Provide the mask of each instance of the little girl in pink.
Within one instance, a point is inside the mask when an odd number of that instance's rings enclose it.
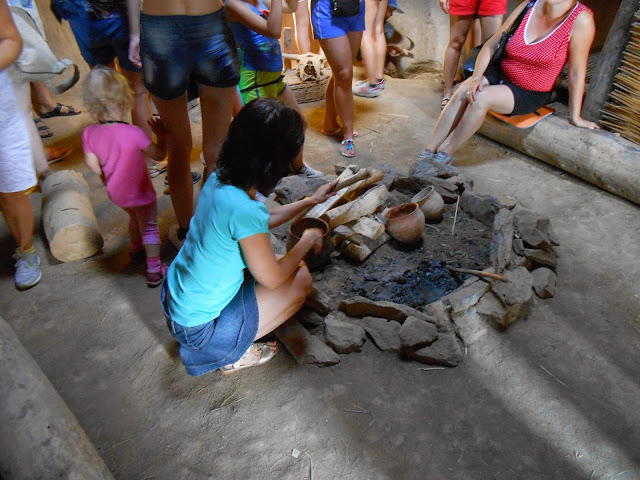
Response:
[[[93,69],[89,74],[83,88],[83,98],[89,112],[98,123],[89,126],[84,129],[82,136],[86,164],[92,171],[101,176],[111,200],[126,211],[130,216],[129,233],[133,257],[145,250],[147,262],[147,286],[154,287],[160,285],[165,276],[167,267],[161,264],[160,251],[160,238],[158,228],[156,195],[145,161],[145,155],[157,161],[163,160],[166,154],[166,131],[160,119],[149,120],[149,124],[158,141],[154,144],[142,129],[125,121],[133,96],[125,77],[110,68],[100,66]]]

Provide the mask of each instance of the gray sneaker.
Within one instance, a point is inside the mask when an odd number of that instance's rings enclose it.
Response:
[[[19,251],[16,249],[14,256],[16,269],[15,274],[15,284],[17,289],[22,290],[28,289],[36,285],[41,279],[42,275],[40,267],[40,259],[34,250],[34,253]]]
[[[453,156],[441,151],[439,152],[438,152],[433,156],[433,160],[441,164],[449,165],[452,162]]]
[[[302,167],[294,172],[297,174],[303,174],[308,178],[318,178],[323,176],[322,172],[314,169],[308,165],[304,163],[303,163]]]
[[[418,155],[417,160],[423,160],[427,159],[432,160],[434,157],[436,153],[431,150],[425,148],[422,152]]]

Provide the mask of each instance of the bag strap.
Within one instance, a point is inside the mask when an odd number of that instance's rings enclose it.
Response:
[[[527,13],[532,9],[535,4],[537,0],[532,0],[528,2],[528,3],[516,19],[507,32],[507,40],[509,40],[515,33],[524,19]]]

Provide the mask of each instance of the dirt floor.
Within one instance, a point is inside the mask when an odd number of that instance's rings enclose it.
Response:
[[[512,325],[498,336],[485,336],[469,347],[467,359],[456,369],[421,371],[419,363],[400,361],[395,354],[382,354],[368,341],[361,353],[344,355],[335,367],[300,366],[285,352],[267,365],[226,377],[216,373],[193,379],[185,373],[161,312],[158,291],[146,287],[142,266],[130,266],[125,213],[110,203],[98,178],[83,167],[79,134],[90,118],[85,114],[72,118],[46,120],[55,133],[51,143],[74,144],[76,153],[53,168],[81,170],[92,189],[92,200],[105,240],[104,253],[88,260],[62,265],[46,253],[41,226],[36,229],[36,247],[43,260],[43,281],[25,293],[14,290],[10,254],[14,246],[3,222],[1,226],[0,311],[67,403],[117,479],[407,479],[640,479],[640,291],[638,207],[494,142],[476,136],[460,151],[455,164],[475,181],[475,192],[513,195],[524,207],[548,213],[560,239],[557,295],[537,304],[527,320]],[[357,162],[363,166],[382,161],[407,169],[424,145],[439,113],[440,78],[429,75],[410,80],[389,79],[384,93],[377,99],[356,99]],[[321,135],[323,104],[304,105],[309,124],[305,159],[316,168],[332,173],[334,163],[344,163],[335,140]],[[161,194],[163,175],[153,181],[159,193],[160,227],[163,238],[174,219],[169,197]],[[193,168],[199,170],[200,124],[194,121]],[[62,96],[64,101],[81,106],[75,92]],[[31,196],[39,225],[40,194]],[[176,252],[166,244],[163,255],[168,262]]]

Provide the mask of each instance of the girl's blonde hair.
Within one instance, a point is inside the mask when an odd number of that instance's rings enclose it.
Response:
[[[101,122],[113,120],[119,120],[132,104],[133,100],[133,94],[126,79],[123,75],[108,67],[104,66],[96,66],[88,75],[84,83],[82,94],[84,103],[90,114],[96,121]]]

